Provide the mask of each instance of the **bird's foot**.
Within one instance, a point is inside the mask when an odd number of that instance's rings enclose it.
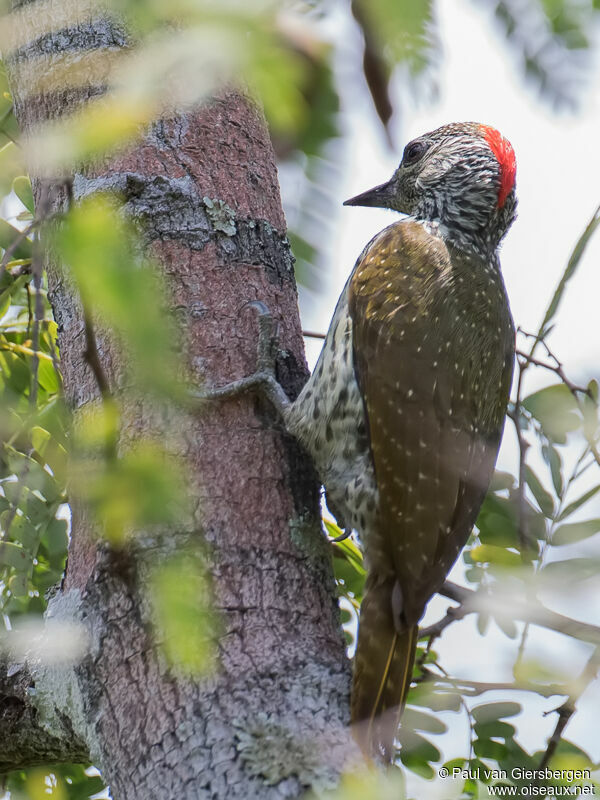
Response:
[[[343,541],[350,537],[352,533],[352,528],[345,528],[342,534],[338,535],[338,536],[330,539],[329,541],[332,543],[338,543]]]
[[[259,332],[257,350],[257,370],[251,375],[234,381],[221,387],[206,389],[193,393],[193,398],[201,402],[214,401],[219,399],[232,398],[250,392],[261,394],[266,397],[282,417],[290,405],[290,401],[276,378],[275,371],[275,366],[278,350],[277,326],[266,305],[260,301],[253,301],[244,306],[256,309],[259,315]]]

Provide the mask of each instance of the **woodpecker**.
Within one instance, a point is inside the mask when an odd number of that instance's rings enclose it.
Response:
[[[514,359],[514,328],[500,267],[498,248],[515,217],[515,156],[511,144],[493,127],[470,122],[446,125],[410,141],[391,180],[347,201],[344,205],[382,207],[408,215],[377,234],[362,251],[340,297],[315,370],[296,401],[283,410],[285,424],[312,457],[326,492],[328,506],[343,529],[356,531],[363,546],[367,573],[354,665],[351,713],[359,743],[367,755],[387,763],[393,759],[395,736],[412,677],[419,622],[431,597],[438,591],[467,540],[491,480],[504,425]]]
[[[470,533],[490,483],[502,435],[514,361],[514,328],[500,268],[498,247],[516,217],[516,162],[512,145],[491,126],[470,122],[446,125],[410,141],[391,180],[347,201],[345,205],[382,207],[408,215],[377,234],[362,251],[340,297],[315,369],[296,401],[290,402],[273,375],[271,317],[260,303],[259,371],[211,393],[212,397],[228,397],[247,390],[262,391],[280,412],[287,428],[311,456],[326,492],[328,506],[344,529],[356,531],[363,545],[367,574],[354,661],[351,713],[356,738],[366,755],[386,763],[394,760],[394,739],[411,682],[420,620],[431,597],[439,590]]]

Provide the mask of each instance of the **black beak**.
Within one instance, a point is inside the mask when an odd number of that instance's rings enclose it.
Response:
[[[393,179],[387,182],[345,201],[342,205],[349,206],[359,206],[372,207],[391,208],[395,197],[394,183]]]

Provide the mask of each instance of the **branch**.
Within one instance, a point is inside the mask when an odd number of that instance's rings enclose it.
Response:
[[[521,399],[524,375],[530,363],[529,361],[523,362],[517,358],[518,372],[519,370],[514,409],[507,411],[507,415],[514,423],[517,437],[519,453],[518,500],[518,535],[521,548],[528,549],[527,512],[526,491],[526,456],[529,445],[523,434],[520,422],[521,408]]]
[[[303,336],[308,338],[312,338],[324,340],[326,338],[326,334],[318,332],[309,331],[303,330],[302,333]]]
[[[11,662],[4,656],[0,656],[0,774],[19,769],[52,763],[88,763],[91,759],[86,746],[75,734],[67,718],[62,714],[54,713],[51,720],[34,705],[36,682],[32,673],[26,665]]]
[[[518,603],[511,604],[508,615],[513,619],[531,623],[577,639],[595,644],[600,644],[600,627],[595,625],[579,621],[549,610],[541,605],[523,604]],[[422,630],[420,636],[430,635],[431,629],[441,628],[440,632],[453,621],[480,610],[482,597],[488,606],[494,593],[475,591],[446,580],[439,593],[460,604],[458,609],[454,608],[439,622]],[[446,621],[449,613],[453,618]],[[500,607],[496,613],[502,612]]]
[[[515,691],[534,692],[542,696],[547,697],[558,695],[565,695],[569,692],[563,684],[544,684],[522,681],[516,682],[481,682],[458,678],[437,675],[424,668],[424,676],[419,682],[429,680],[460,687],[463,694],[470,696],[478,696],[490,691]]]

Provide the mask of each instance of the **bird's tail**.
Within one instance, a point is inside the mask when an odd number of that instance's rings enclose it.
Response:
[[[362,750],[368,757],[389,763],[393,759],[395,738],[400,716],[404,707],[411,681],[419,626],[411,626],[399,634],[395,628],[392,611],[391,589],[388,582],[368,587],[362,604],[357,647],[354,662],[351,713],[355,737]]]

